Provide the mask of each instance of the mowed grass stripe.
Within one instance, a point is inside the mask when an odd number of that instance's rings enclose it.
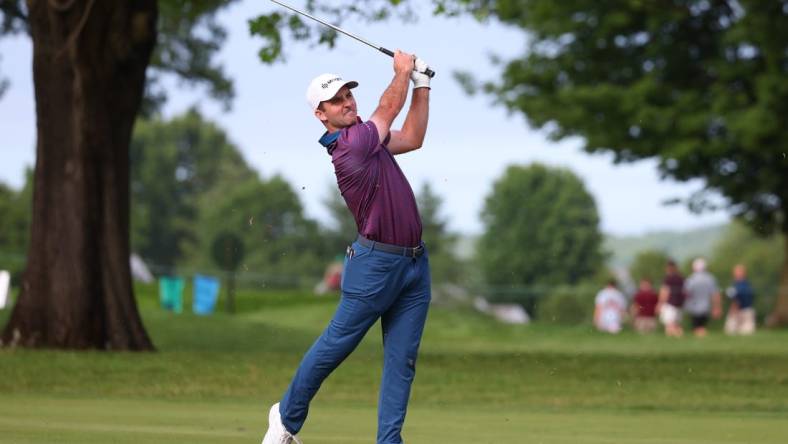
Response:
[[[493,408],[512,406],[543,408],[616,408],[620,409],[788,412],[788,356],[769,355],[759,356],[711,353],[692,355],[631,356],[605,353],[577,355],[547,352],[446,354],[425,350],[419,358],[412,400],[416,403],[439,406],[468,403]],[[282,395],[307,344],[291,353],[273,352],[160,352],[151,354],[35,351],[0,351],[0,368],[4,369],[0,383],[0,393],[15,394],[205,400],[226,398],[272,400]],[[364,349],[353,355],[326,381],[319,395],[325,400],[375,406],[383,357],[378,349]]]
[[[710,414],[692,412],[641,413],[560,411],[544,413],[511,409],[498,411],[465,407],[436,409],[416,406],[410,409],[405,436],[408,443],[440,443],[469,444],[505,442],[558,444],[581,443],[634,443],[639,444],[680,443],[783,443],[788,430],[784,415]],[[86,399],[63,399],[40,397],[14,397],[0,407],[0,427],[3,431],[2,443],[22,444],[44,442],[71,443],[227,443],[258,442],[265,428],[265,407],[255,403],[233,402],[173,402],[150,400]],[[346,442],[374,442],[375,426],[375,409],[347,407],[316,401],[308,424],[300,435],[307,444]]]

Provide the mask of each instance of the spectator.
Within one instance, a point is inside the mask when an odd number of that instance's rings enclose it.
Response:
[[[627,302],[623,294],[617,289],[615,280],[611,279],[605,288],[601,290],[596,296],[595,301],[594,324],[601,331],[614,334],[621,331],[621,327],[626,311]]]
[[[706,261],[702,258],[698,258],[694,260],[692,265],[693,271],[692,275],[688,277],[684,285],[686,294],[685,311],[690,315],[693,331],[696,337],[704,337],[707,333],[707,326],[710,314],[715,319],[719,319],[722,313],[720,292],[719,292],[715,278],[706,270]]]
[[[656,314],[655,313],[659,298],[648,278],[644,278],[640,280],[639,288],[634,297],[631,309],[632,313],[634,329],[639,333],[651,333],[656,330],[657,324]]]
[[[742,264],[738,264],[733,269],[734,283],[726,292],[728,297],[732,300],[725,323],[725,333],[732,335],[738,334],[745,335],[749,335],[755,332],[755,310],[753,306],[754,298],[754,293],[747,278],[747,274],[746,267]]]
[[[318,295],[323,295],[332,292],[340,291],[341,278],[343,270],[343,258],[340,256],[329,263],[321,280],[315,287],[314,292]]]
[[[685,296],[684,289],[684,280],[679,271],[677,266],[674,261],[668,260],[666,267],[666,275],[660,290],[657,311],[661,321],[665,327],[665,335],[673,337],[679,337],[683,335],[683,330],[681,325],[682,319],[682,307],[684,303]]]

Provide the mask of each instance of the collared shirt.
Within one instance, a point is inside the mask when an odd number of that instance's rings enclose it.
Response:
[[[340,191],[355,220],[359,233],[370,240],[407,247],[417,246],[421,243],[422,225],[414,194],[405,176],[393,156],[386,147],[389,137],[381,143],[376,126],[372,121],[363,122],[358,118],[358,123],[333,133],[326,133],[320,140],[321,144],[326,147],[331,157]]]

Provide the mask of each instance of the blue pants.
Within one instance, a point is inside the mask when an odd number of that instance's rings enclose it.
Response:
[[[417,258],[406,257],[364,247],[356,242],[351,246],[354,253],[346,255],[342,281],[342,296],[335,314],[326,329],[305,355],[288,389],[280,403],[280,412],[283,424],[288,431],[295,434],[301,429],[308,413],[309,404],[325,379],[356,347],[372,325],[380,318],[382,327],[384,352],[384,362],[378,409],[378,444],[402,444],[401,431],[405,418],[411,385],[415,376],[415,363],[431,297],[429,267],[427,253]]]

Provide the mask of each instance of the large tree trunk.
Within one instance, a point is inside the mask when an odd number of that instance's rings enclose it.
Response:
[[[778,290],[777,299],[772,313],[767,319],[767,326],[773,327],[784,326],[788,326],[788,230],[783,233],[784,251],[783,263],[780,283]]]
[[[155,0],[28,0],[29,20],[34,50],[33,65],[37,120],[37,151],[30,246],[20,296],[2,336],[2,343],[7,346],[45,347],[77,349],[152,350],[153,346],[143,326],[132,290],[129,262],[129,146],[132,128],[143,96],[145,73],[156,38],[157,5]]]

